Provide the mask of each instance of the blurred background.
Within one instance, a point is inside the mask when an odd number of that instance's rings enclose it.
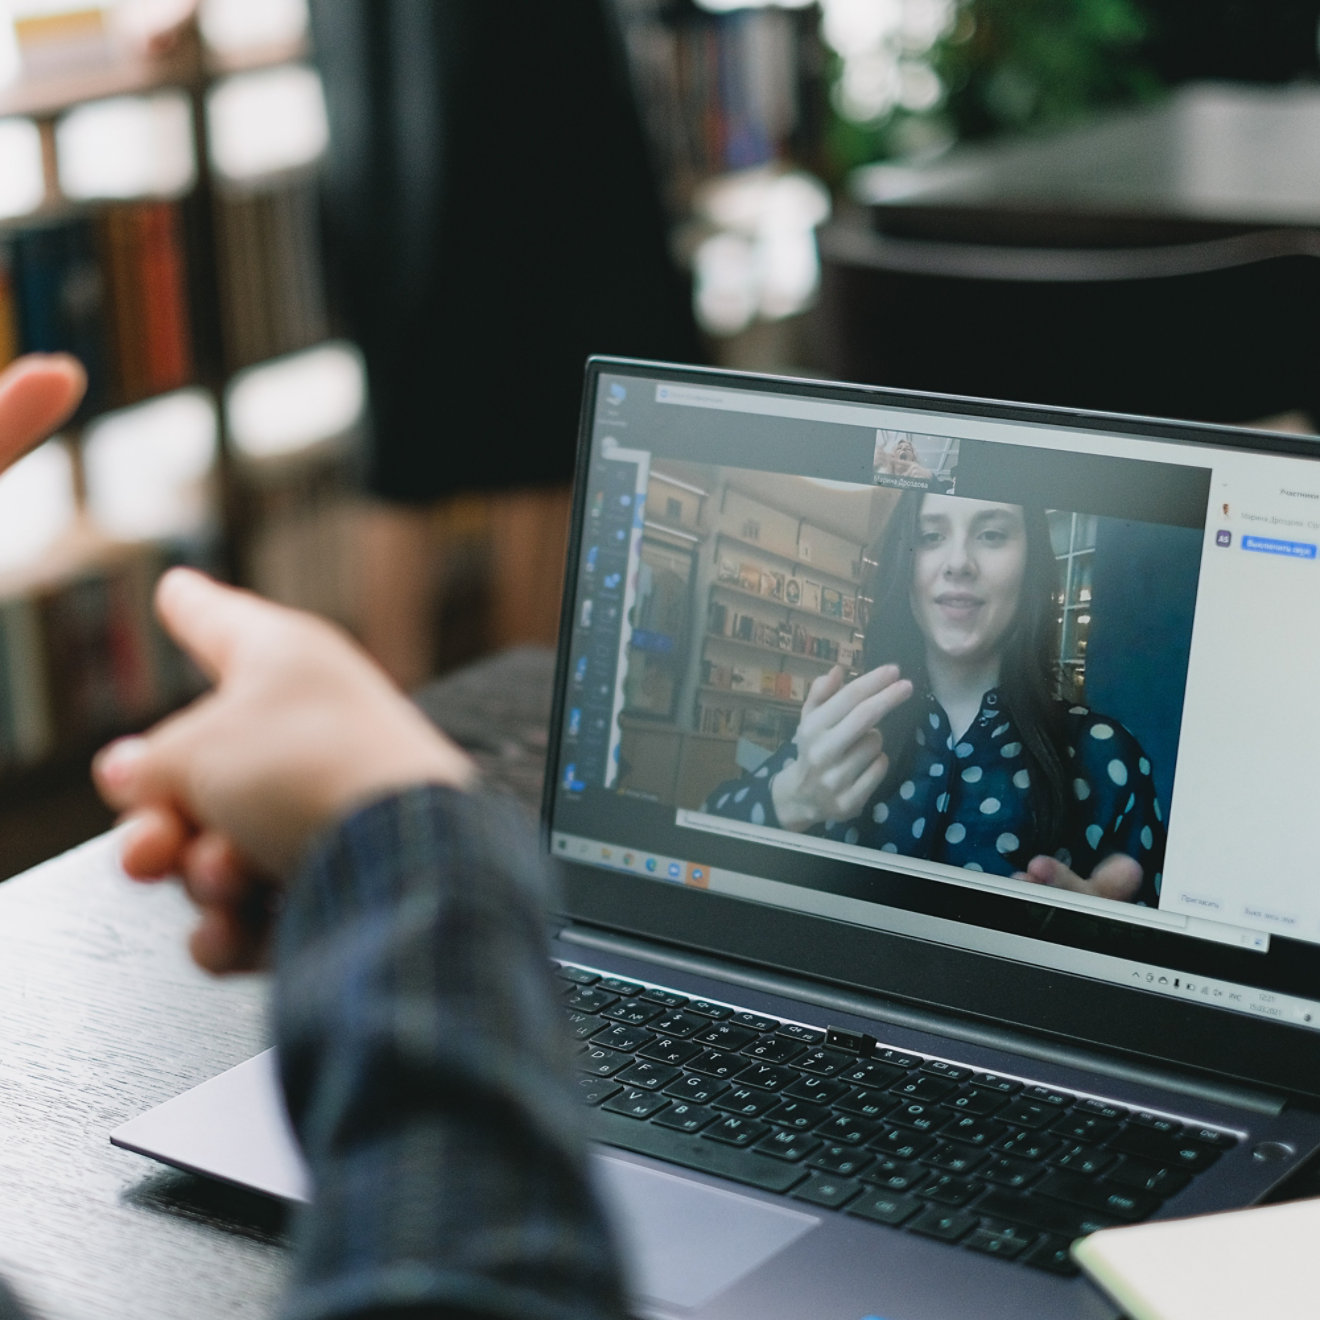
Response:
[[[437,22],[434,69],[385,22],[390,0],[149,0],[0,0],[0,365],[22,351],[68,349],[87,362],[92,388],[75,422],[0,479],[0,878],[35,863],[108,823],[85,787],[87,755],[108,736],[143,726],[191,697],[198,679],[157,633],[148,609],[152,583],[166,565],[185,561],[342,622],[407,686],[505,645],[554,642],[573,444],[572,418],[507,437],[464,403],[462,442],[453,438],[453,392],[434,388],[435,434],[408,414],[433,476],[378,477],[397,423],[391,392],[426,378],[426,335],[404,386],[388,370],[401,353],[380,325],[441,324],[497,361],[514,394],[532,348],[515,332],[534,300],[569,313],[600,281],[555,254],[599,250],[633,319],[583,321],[579,340],[590,351],[656,352],[745,368],[1313,430],[1313,262],[1320,249],[1320,0],[612,0],[536,11],[584,14],[582,27],[532,61],[516,39]],[[583,92],[578,60],[598,38],[619,58],[609,85]],[[452,126],[454,88],[483,87],[470,141]],[[580,116],[557,129],[538,121],[558,76]],[[617,222],[597,202],[626,177],[636,213]],[[458,298],[444,279],[411,277],[438,264],[475,268]],[[517,0],[480,0],[507,31],[533,11]],[[466,246],[494,228],[504,256],[476,261]],[[395,119],[364,145],[362,125],[387,102]],[[460,461],[460,442],[494,456],[484,469]],[[409,283],[424,284],[427,298],[396,314]],[[390,177],[374,168],[390,132]],[[355,45],[334,24],[366,23]],[[370,47],[370,69],[344,57]],[[450,222],[466,205],[480,223]]]

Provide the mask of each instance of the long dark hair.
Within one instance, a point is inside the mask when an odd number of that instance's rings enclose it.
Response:
[[[1030,797],[1036,837],[1022,840],[1022,855],[1028,857],[1057,850],[1069,804],[1065,772],[1066,732],[1059,703],[1061,684],[1058,662],[1057,573],[1048,524],[1043,509],[1023,505],[1022,510],[1026,539],[1026,558],[1017,611],[1002,639],[999,688],[1000,706],[1015,724],[1030,774]],[[890,516],[878,546],[869,585],[863,661],[866,671],[893,662],[914,685],[918,699],[908,700],[884,721],[884,735],[891,766],[881,792],[907,778],[915,752],[915,736],[923,712],[920,697],[928,688],[926,641],[912,613],[910,595],[924,491],[905,490]]]

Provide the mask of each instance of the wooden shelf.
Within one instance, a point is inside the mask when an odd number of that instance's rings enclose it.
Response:
[[[708,632],[704,635],[706,640],[723,643],[747,649],[770,656],[799,661],[827,669],[838,662],[800,652],[769,646],[759,643],[714,632]]]
[[[723,531],[717,531],[716,539],[731,543],[753,554],[767,556],[801,571],[802,575],[828,579],[832,582],[844,583],[854,592],[860,589],[861,584],[860,580],[849,575],[837,573],[831,570],[821,568],[810,561],[778,551],[744,539]]]
[[[861,636],[854,620],[846,620],[840,617],[810,610],[748,590],[733,583],[716,580],[711,583],[711,590],[718,589],[743,598],[760,602],[769,607],[786,611],[849,629],[851,633]]]

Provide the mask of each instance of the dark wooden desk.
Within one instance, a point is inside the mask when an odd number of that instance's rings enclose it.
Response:
[[[1259,87],[1201,83],[1183,88],[1157,104],[1110,115],[1076,129],[957,149],[925,167],[881,165],[858,172],[854,194],[869,210],[873,224],[884,232],[967,241],[1111,246],[1126,243],[1186,240],[1278,227],[1320,228],[1320,86]]]
[[[247,1320],[272,1316],[286,1272],[282,1212],[270,1202],[170,1170],[111,1146],[106,1135],[123,1121],[253,1054],[266,1044],[264,976],[216,980],[193,968],[183,947],[192,914],[174,885],[136,886],[115,866],[113,836],[104,836],[0,886],[0,1271],[47,1320]],[[531,648],[507,653],[426,688],[418,697],[425,709],[472,750],[488,779],[512,790],[535,813],[539,801],[553,664],[550,652]]]

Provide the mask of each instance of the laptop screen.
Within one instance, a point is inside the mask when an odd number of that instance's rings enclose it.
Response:
[[[589,370],[576,534],[568,588],[547,818],[552,851],[621,896],[672,886],[690,908],[718,896],[720,918],[773,911],[811,917],[816,939],[832,925],[898,937],[1312,1032],[1320,1027],[1320,889],[1313,879],[1320,614],[1320,468],[1301,442],[1231,431],[597,360]]]

